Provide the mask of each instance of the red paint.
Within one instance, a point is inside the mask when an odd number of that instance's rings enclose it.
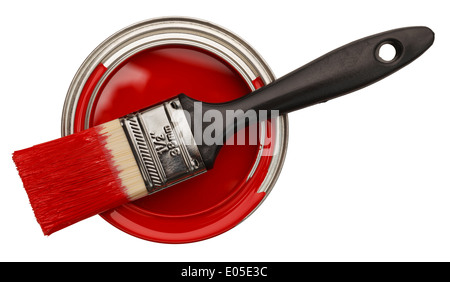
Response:
[[[93,71],[89,77],[85,85],[84,86],[79,98],[76,110],[74,126],[74,132],[78,132],[84,129],[84,117],[85,117],[90,97],[100,79],[106,71],[108,69],[104,65],[100,63]]]
[[[112,163],[110,153],[105,149],[106,137],[99,134],[100,127],[95,127],[81,132],[15,152],[13,157],[36,217],[45,235],[49,235],[54,232],[84,219],[128,202],[127,197],[123,192],[118,172]]]
[[[262,77],[259,77],[255,78],[252,82],[253,86],[257,89],[262,87],[263,85],[264,87],[264,83],[261,78]]]
[[[229,146],[225,145],[220,152],[213,169],[203,174],[150,196],[103,213],[102,217],[118,228],[137,237],[153,241],[172,243],[191,242],[206,239],[226,231],[235,226],[254,210],[264,197],[266,193],[257,193],[270,165],[271,156],[263,157],[253,177],[247,182],[247,178],[257,157],[258,145],[241,145]],[[102,123],[178,95],[184,93],[195,99],[207,102],[224,102],[240,97],[250,92],[251,88],[235,69],[222,59],[213,54],[199,48],[179,45],[168,45],[145,50],[135,55],[119,66],[109,75],[100,89],[91,114],[90,124],[94,125]],[[77,116],[75,128],[84,125],[84,117]],[[255,80],[255,87],[263,85],[261,80]],[[267,142],[274,141],[272,136]],[[269,144],[267,150],[273,147]]]

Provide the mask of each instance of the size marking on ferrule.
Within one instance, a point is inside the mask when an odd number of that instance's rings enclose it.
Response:
[[[178,99],[174,99],[162,104],[128,115],[121,119],[122,125],[126,133],[139,167],[146,186],[149,193],[153,193],[194,176],[205,171],[205,166],[194,140],[190,128]]]

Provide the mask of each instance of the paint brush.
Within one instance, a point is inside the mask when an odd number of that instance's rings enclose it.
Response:
[[[43,231],[47,235],[91,216],[159,191],[180,182],[212,169],[216,158],[223,144],[239,130],[249,125],[332,99],[365,87],[391,74],[416,59],[430,47],[434,40],[434,33],[427,27],[407,27],[377,34],[352,42],[333,51],[243,97],[226,103],[214,104],[197,101],[182,93],[174,98],[98,126],[55,140],[14,152],[13,157],[36,217]],[[395,49],[395,56],[389,60],[383,59],[378,51],[386,43]]]

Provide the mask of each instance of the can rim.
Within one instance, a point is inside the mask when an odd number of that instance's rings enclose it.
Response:
[[[98,64],[103,62],[107,59],[107,55],[118,45],[122,44],[127,40],[127,36],[132,36],[136,31],[141,30],[145,27],[152,28],[159,32],[164,32],[164,28],[160,26],[165,24],[170,25],[183,24],[190,25],[194,31],[207,35],[209,31],[212,38],[218,39],[222,39],[223,43],[241,52],[242,58],[247,58],[250,65],[261,65],[256,69],[259,73],[262,80],[266,84],[274,80],[275,78],[272,71],[263,58],[244,40],[225,28],[204,20],[188,17],[159,17],[147,20],[144,20],[128,26],[114,33],[102,42],[90,53],[76,72],[67,92],[63,107],[62,116],[61,134],[64,136],[73,133],[73,124],[75,113],[75,107],[81,94],[83,87],[90,75]],[[122,41],[118,42],[121,37]]]
[[[117,50],[124,47],[131,37],[136,42],[143,33],[163,34],[169,30],[190,31],[200,37],[205,37],[212,42],[216,42],[224,48],[238,56],[226,59],[242,74],[244,78],[252,80],[259,76],[265,84],[269,83],[274,80],[274,75],[264,59],[245,41],[227,29],[203,20],[187,17],[160,17],[135,23],[118,31],[106,39],[89,54],[76,73],[69,87],[65,100],[62,113],[61,131],[62,137],[74,133],[75,113],[83,88],[91,74],[100,63],[104,63],[108,66],[116,66],[133,54],[147,46],[138,44],[122,56],[110,56]],[[281,115],[276,122],[276,142],[275,151],[267,172],[257,192],[265,192],[264,196],[258,204],[241,222],[250,216],[264,201],[271,191],[279,176],[285,159],[288,141],[288,115]],[[232,62],[233,58],[241,59],[240,63]],[[98,86],[103,84],[99,82],[94,92],[98,91]],[[242,67],[243,62],[247,67]],[[254,166],[258,167],[258,161]],[[103,79],[108,75],[104,74]]]

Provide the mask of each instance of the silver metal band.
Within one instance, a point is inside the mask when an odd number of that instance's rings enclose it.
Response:
[[[203,161],[192,134],[191,129],[185,115],[178,98],[176,98],[155,106],[126,116],[120,119],[122,126],[124,129],[137,162],[149,194],[156,192],[206,171]]]

